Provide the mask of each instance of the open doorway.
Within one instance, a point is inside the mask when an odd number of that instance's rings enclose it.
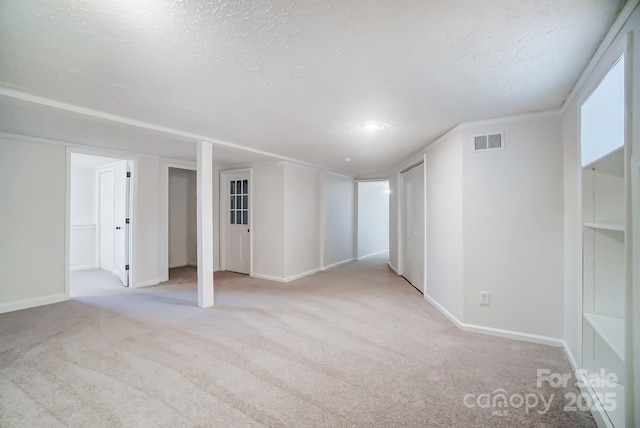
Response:
[[[174,279],[179,278],[192,279],[197,278],[197,175],[195,170],[172,167],[168,167],[168,256],[169,278]]]
[[[132,161],[106,157],[72,153],[70,157],[69,256],[70,282],[70,297],[78,297],[104,294],[130,284],[130,271],[131,238],[130,223]]]
[[[380,254],[388,253],[389,249],[389,196],[390,192],[388,179],[378,181],[357,181],[357,259],[361,259],[367,257]]]

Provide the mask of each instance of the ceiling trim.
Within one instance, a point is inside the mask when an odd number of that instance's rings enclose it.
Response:
[[[5,139],[52,145],[62,146],[74,149],[83,150],[77,153],[92,155],[111,157],[116,157],[123,156],[143,158],[160,159],[161,157],[157,155],[121,150],[99,145],[91,145],[40,137],[30,136],[32,135],[8,133],[0,131],[0,139]],[[98,152],[102,154],[95,154]]]
[[[604,56],[606,52],[613,43],[633,12],[640,2],[640,0],[628,0],[605,36],[589,62],[581,74],[573,88],[560,108],[560,112],[564,114],[568,107],[575,98],[600,61]]]
[[[293,163],[311,167],[322,170],[331,171],[327,168],[297,159],[284,156],[270,152],[230,142],[159,125],[154,124],[83,107],[76,105],[30,94],[0,86],[0,96],[3,96],[15,99],[86,116],[126,125],[192,140],[209,142],[216,145],[239,150]]]

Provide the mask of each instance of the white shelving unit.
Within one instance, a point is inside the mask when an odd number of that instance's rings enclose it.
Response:
[[[629,144],[625,129],[629,119],[626,102],[625,84],[631,76],[625,66],[625,55],[622,55],[589,96],[581,105],[580,116],[580,139],[582,168],[583,314],[582,368],[589,372],[589,378],[595,380],[595,385],[590,383],[591,399],[601,401],[592,411],[599,413],[597,422],[618,428],[625,427],[627,422],[626,407],[631,401],[627,395],[629,361],[627,355],[629,320],[626,309],[628,292],[627,262],[629,253],[628,200],[629,172],[626,168],[630,154]]]
[[[626,252],[625,154],[624,147],[619,147],[610,153],[584,166],[582,183],[583,227],[583,356],[582,367],[595,375],[615,375],[618,381],[611,385],[599,385],[593,388],[597,394],[614,394],[616,407],[605,413],[614,427],[625,427],[625,388],[626,382],[625,341]]]

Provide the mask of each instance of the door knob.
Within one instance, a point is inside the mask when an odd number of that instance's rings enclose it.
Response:
[[[247,232],[250,232],[250,229],[247,229]]]

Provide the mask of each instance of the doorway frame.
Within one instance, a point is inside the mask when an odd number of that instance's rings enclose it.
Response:
[[[161,196],[163,207],[164,217],[163,224],[166,224],[166,227],[162,226],[164,240],[166,248],[166,253],[164,257],[166,261],[166,266],[163,265],[164,275],[160,282],[169,281],[169,198],[169,176],[171,168],[187,170],[197,172],[197,164],[189,161],[180,162],[173,160],[166,160],[162,162],[163,173],[162,178],[164,182],[164,190]]]
[[[405,238],[403,232],[405,226],[403,220],[405,212],[404,197],[404,178],[403,173],[407,172],[415,167],[422,166],[423,174],[423,226],[424,230],[423,237],[422,292],[424,297],[427,298],[427,282],[428,264],[427,241],[428,240],[427,231],[428,214],[427,207],[427,154],[425,153],[418,157],[414,157],[410,162],[404,163],[407,166],[397,172],[397,194],[396,198],[397,204],[397,244],[398,264],[396,273],[404,278],[405,268],[403,261],[404,255],[403,247]]]
[[[65,291],[66,299],[70,300],[70,242],[71,226],[70,222],[71,204],[71,154],[81,154],[100,157],[104,157],[128,161],[130,162],[131,171],[130,208],[130,218],[128,248],[129,246],[129,284],[128,288],[136,288],[135,281],[136,258],[134,249],[136,243],[134,238],[137,220],[137,204],[138,184],[137,175],[138,157],[126,152],[122,151],[80,146],[66,146],[66,163],[65,196],[66,201],[65,208]],[[99,262],[99,254],[96,253],[96,262]],[[95,246],[99,245],[97,241]]]
[[[248,212],[249,220],[249,227],[250,231],[254,230],[253,224],[254,210],[253,208],[254,200],[253,168],[238,168],[234,169],[221,170],[219,173],[219,229],[220,233],[219,254],[220,271],[226,271],[226,225],[225,221],[229,207],[229,202],[228,181],[230,175],[240,173],[247,173],[249,176],[249,208]],[[249,276],[254,277],[254,242],[253,238],[254,232],[250,232],[249,240]]]
[[[389,187],[389,196],[391,192],[391,182],[389,177],[379,177],[381,178],[358,179],[354,179],[354,219],[353,248],[354,250],[352,259],[357,260],[374,255],[379,253],[370,254],[360,257],[358,256],[359,250],[359,207],[360,203],[359,198],[359,187],[361,183],[380,182],[386,182]],[[388,233],[390,236],[391,228],[391,217],[389,217]],[[390,251],[391,244],[391,240],[389,235],[389,247],[386,251]],[[389,200],[389,215],[391,208],[391,204]]]

